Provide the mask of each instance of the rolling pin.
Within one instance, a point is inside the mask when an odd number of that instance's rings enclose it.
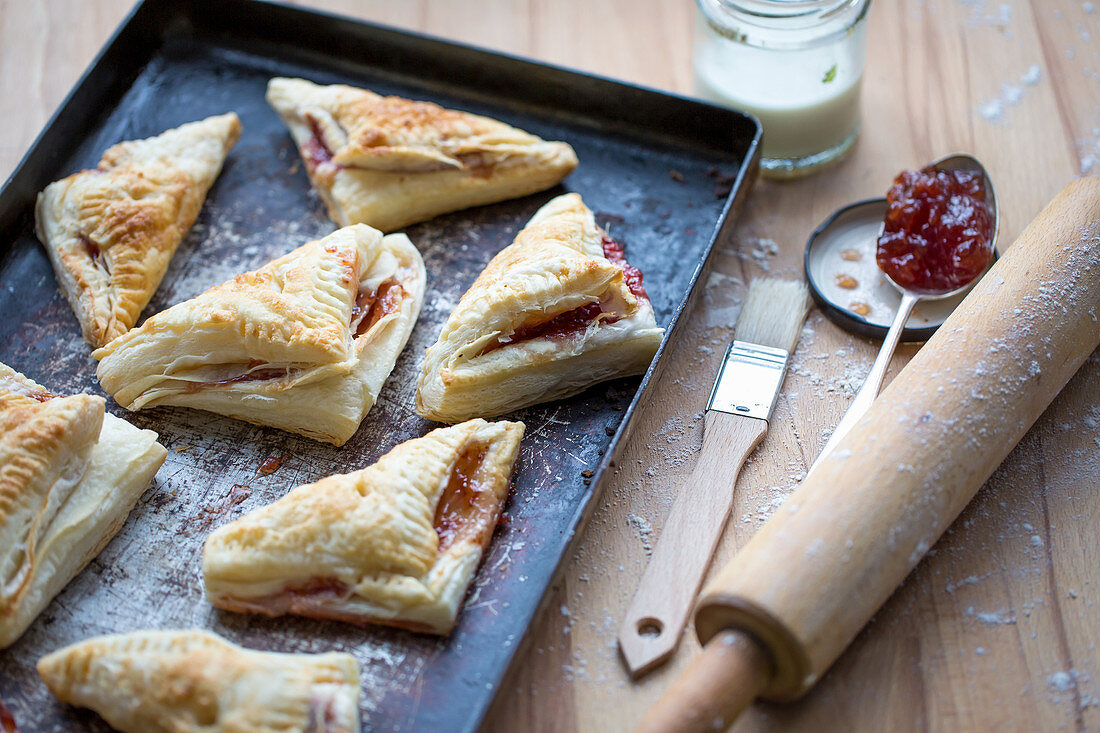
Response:
[[[695,629],[704,650],[649,711],[639,731],[665,733],[724,729],[758,696],[777,701],[795,700],[813,686],[952,522],[1100,342],[1100,178],[1084,178],[1069,184],[1035,219],[879,397],[864,418],[703,590],[695,611]]]

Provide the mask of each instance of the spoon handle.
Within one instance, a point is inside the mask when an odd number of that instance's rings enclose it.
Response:
[[[902,296],[897,312],[874,362],[862,386],[838,424],[816,460],[810,468],[811,472],[831,451],[835,446],[866,413],[879,393],[885,374],[910,314],[921,297],[905,291]]]

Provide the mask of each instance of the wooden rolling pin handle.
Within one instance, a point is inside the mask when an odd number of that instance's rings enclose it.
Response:
[[[638,677],[666,660],[678,646],[698,592],[732,507],[736,480],[744,462],[765,435],[768,425],[765,420],[709,410],[705,415],[703,445],[693,470],[678,494],[619,632],[619,646],[632,677]]]
[[[702,733],[706,731],[725,731],[737,717],[769,685],[772,668],[771,660],[752,636],[740,631],[726,629],[711,639],[697,657],[648,712],[636,733]]]

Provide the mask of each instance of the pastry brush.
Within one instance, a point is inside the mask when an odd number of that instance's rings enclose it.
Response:
[[[710,396],[704,418],[704,439],[693,470],[677,497],[619,632],[619,645],[631,676],[638,677],[666,660],[675,651],[705,573],[732,508],[734,486],[743,463],[765,435],[789,361],[811,303],[805,283],[775,279],[759,279],[752,282],[737,321],[733,341],[728,348]]]

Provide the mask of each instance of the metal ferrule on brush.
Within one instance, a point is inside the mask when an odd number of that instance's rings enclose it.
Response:
[[[752,343],[734,340],[729,347],[708,401],[707,409],[732,414],[767,420],[771,417],[783,381],[790,354],[782,349],[767,347]]]

